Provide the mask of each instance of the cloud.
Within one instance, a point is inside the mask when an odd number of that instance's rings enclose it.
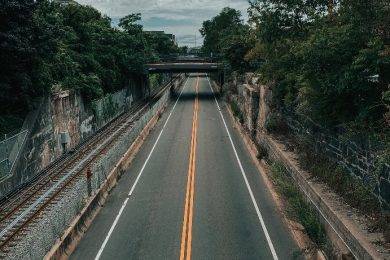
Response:
[[[210,19],[221,11],[221,9],[227,6],[237,9],[241,11],[244,19],[248,19],[246,11],[249,6],[248,0],[77,0],[80,4],[90,5],[96,8],[103,13],[111,17],[115,23],[122,17],[132,13],[142,13],[142,23],[146,30],[164,30],[177,36],[179,44],[184,45],[188,44],[192,46],[194,43],[195,34],[197,34],[200,40],[199,30],[204,20]],[[192,42],[190,39],[192,36]]]

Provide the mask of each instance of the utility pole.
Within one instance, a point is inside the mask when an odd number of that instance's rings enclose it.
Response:
[[[195,50],[197,46],[197,36],[195,32]]]

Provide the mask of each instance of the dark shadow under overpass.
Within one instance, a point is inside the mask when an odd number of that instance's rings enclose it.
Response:
[[[217,72],[221,71],[222,67],[223,66],[219,63],[197,62],[165,62],[163,63],[159,63],[147,64],[147,69],[149,73],[208,73]]]

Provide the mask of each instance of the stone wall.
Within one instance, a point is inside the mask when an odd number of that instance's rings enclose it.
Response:
[[[343,203],[341,199],[336,194],[332,193],[320,183],[313,182],[311,174],[301,169],[294,153],[287,150],[286,146],[274,139],[266,130],[267,122],[271,115],[271,110],[272,86],[262,85],[254,74],[248,74],[244,77],[235,77],[224,87],[228,90],[226,98],[231,107],[234,102],[240,111],[241,115],[235,117],[242,119],[240,123],[243,132],[247,132],[249,137],[253,142],[253,146],[262,149],[256,152],[266,154],[270,160],[281,163],[291,175],[303,195],[318,213],[318,217],[324,225],[328,236],[332,238],[333,245],[337,245],[336,250],[340,250],[345,251],[344,246],[358,259],[383,259],[379,255],[377,248],[373,246],[377,239],[381,234],[374,236],[373,234],[367,235],[363,228],[363,223],[356,224],[357,217],[349,215],[345,216],[345,212],[352,212],[351,208]],[[383,173],[378,176],[378,181],[376,187],[380,190],[376,194],[382,203],[389,199],[389,190],[386,194],[381,188],[380,185],[384,186],[384,181],[388,186],[390,183],[389,174],[385,175]],[[341,151],[339,151],[339,164],[346,163],[347,159],[343,157]],[[322,143],[322,147],[327,147],[327,143]],[[309,134],[306,130],[303,134]]]
[[[153,126],[152,120],[156,123],[161,114],[171,99],[170,91],[166,90],[158,100],[145,111],[137,115],[131,127],[126,127],[120,131],[120,135],[105,152],[96,158],[91,162],[90,167],[92,173],[89,185],[86,178],[79,178],[67,189],[63,191],[57,202],[42,213],[41,217],[35,221],[13,247],[5,255],[5,259],[46,259],[45,255],[50,249],[54,243],[59,242],[62,235],[80,213],[84,212],[83,207],[88,206],[92,198],[100,198],[96,203],[95,207],[101,207],[102,197],[107,196],[103,189],[111,189],[129,165],[131,159],[137,152],[137,146],[142,144],[142,142]],[[179,77],[173,85],[178,86],[184,82],[184,77]]]
[[[249,73],[244,76],[233,75],[233,79],[224,86],[227,90],[226,98],[231,102],[235,103],[241,115],[240,116],[243,122],[242,123],[246,130],[250,133],[252,137],[255,137],[258,131],[262,131],[265,127],[265,123],[268,112],[268,109],[260,101],[261,97],[265,98],[268,93],[266,90],[266,86],[259,84],[259,77],[255,74]],[[260,110],[261,107],[264,110]]]
[[[106,96],[103,98],[90,103],[86,103],[78,92],[67,90],[61,90],[55,91],[48,97],[43,100],[40,108],[40,112],[29,130],[29,134],[15,169],[9,176],[0,182],[0,200],[18,188],[21,188],[34,178],[38,173],[63,156],[69,151],[75,148],[127,109],[130,108],[134,101],[144,98],[144,93],[148,91],[136,87],[131,84],[130,87]]]
[[[341,140],[336,136],[332,136],[325,132],[318,129],[314,131],[306,126],[303,121],[299,117],[293,118],[283,114],[283,119],[290,131],[298,136],[304,135],[307,139],[313,140],[312,145],[342,167],[354,177],[360,180],[365,186],[370,188],[374,196],[378,199],[383,211],[390,212],[390,164],[378,162],[375,155],[369,151],[364,150],[349,140]],[[262,134],[267,132],[266,130],[267,122],[271,115],[271,111],[272,85],[267,85],[261,84],[257,75],[249,73],[244,76],[238,75],[233,75],[231,80],[224,86],[227,91],[226,98],[231,105],[234,104],[235,109],[239,110],[241,122],[245,129],[257,143],[261,142]]]

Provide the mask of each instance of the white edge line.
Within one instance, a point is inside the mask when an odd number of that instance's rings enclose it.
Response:
[[[216,98],[209,79],[207,76],[208,83],[213,94],[215,102],[217,106],[220,115],[227,133],[234,152],[236,158],[242,175],[243,177],[249,193],[253,204],[257,214],[259,220],[267,241],[270,250],[274,260],[278,260],[278,256],[277,255],[273,244],[269,234],[263,218],[254,196],[246,175],[245,171],[243,167],[240,159],[237,152],[233,141],[229,130],[228,129],[227,125],[218,102]]]
[[[346,242],[339,232],[328,219],[319,207],[314,201],[303,186],[297,181],[296,180],[296,184],[300,187],[301,192],[302,190],[306,196],[311,202],[324,219],[329,225],[337,235],[343,243],[348,249],[356,259],[360,259],[350,247]],[[295,181],[296,179],[293,174],[292,177],[293,177]],[[211,86],[210,82],[209,80],[210,88]],[[217,104],[218,108],[219,107],[218,105],[218,101]]]
[[[174,105],[160,132],[158,137],[155,142],[150,152],[139,173],[126,199],[123,203],[121,208],[118,213],[109,231],[106,236],[104,241],[101,246],[95,258],[95,260],[99,260],[117,224],[121,215],[122,215],[123,211],[126,206],[128,201],[134,190],[149,160],[161,137],[163,132],[166,127],[168,122],[170,119],[183,92],[186,87],[189,80],[189,77],[188,77],[181,92]]]
[[[350,247],[343,238],[339,232],[328,219],[322,211],[317,204],[311,197],[311,196],[301,184],[297,181],[296,177],[292,174],[291,173],[292,178],[293,178],[300,189],[311,202],[323,218],[329,225],[340,239],[351,253],[355,258],[356,259],[360,259],[352,250]]]

